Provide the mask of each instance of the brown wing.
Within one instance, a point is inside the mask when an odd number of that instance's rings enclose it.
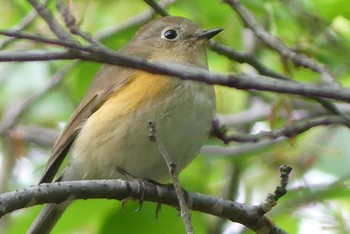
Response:
[[[101,106],[108,98],[112,93],[116,92],[127,83],[128,79],[134,72],[134,70],[110,65],[104,65],[90,86],[83,100],[72,115],[65,128],[53,147],[50,157],[45,167],[43,175],[39,183],[44,183],[51,182],[55,176],[60,166],[74,141],[75,137],[78,135],[83,122]]]

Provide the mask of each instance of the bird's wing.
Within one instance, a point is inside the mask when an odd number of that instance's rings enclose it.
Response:
[[[93,81],[84,98],[71,117],[63,131],[53,147],[50,157],[45,167],[43,175],[39,183],[47,183],[53,180],[59,168],[70,148],[75,138],[79,133],[81,127],[85,120],[96,111],[97,111],[102,104],[106,101],[111,94],[116,92],[127,83],[129,79],[135,71],[131,69],[108,65],[104,65]]]

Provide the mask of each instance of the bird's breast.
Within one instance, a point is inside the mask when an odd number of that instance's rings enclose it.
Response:
[[[165,147],[173,161],[181,169],[191,161],[201,148],[208,134],[215,109],[215,97],[213,87],[202,83],[191,81],[186,81],[148,73],[140,71],[130,78],[129,82],[110,96],[106,102],[93,114],[85,122],[73,145],[71,165],[67,175],[68,179],[120,178],[117,168],[118,167],[137,177],[157,180],[167,174],[167,167],[155,144],[148,139],[149,132],[147,125],[150,120],[155,121],[159,139]]]

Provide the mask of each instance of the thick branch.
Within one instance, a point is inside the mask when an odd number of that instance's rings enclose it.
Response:
[[[24,189],[6,193],[0,195],[0,217],[15,210],[40,204],[49,203],[59,203],[64,201],[68,198],[82,199],[95,198],[101,198],[121,200],[132,197],[139,200],[142,196],[144,200],[165,204],[176,207],[179,205],[175,191],[168,186],[156,185],[152,183],[147,183],[143,182],[144,188],[140,190],[140,183],[135,180],[131,181],[115,180],[92,180],[88,181],[77,181],[43,184]],[[220,198],[213,197],[203,194],[188,192],[188,198],[191,209],[228,219],[234,222],[238,222],[251,229],[257,231],[265,227],[271,229],[275,229],[278,227],[271,227],[271,223],[268,222],[263,215],[259,214],[259,207],[242,204]]]

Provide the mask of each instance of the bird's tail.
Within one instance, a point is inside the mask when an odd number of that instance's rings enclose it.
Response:
[[[58,204],[51,203],[46,205],[27,231],[27,234],[48,234],[53,228],[65,210],[72,201],[67,200],[65,202]]]

